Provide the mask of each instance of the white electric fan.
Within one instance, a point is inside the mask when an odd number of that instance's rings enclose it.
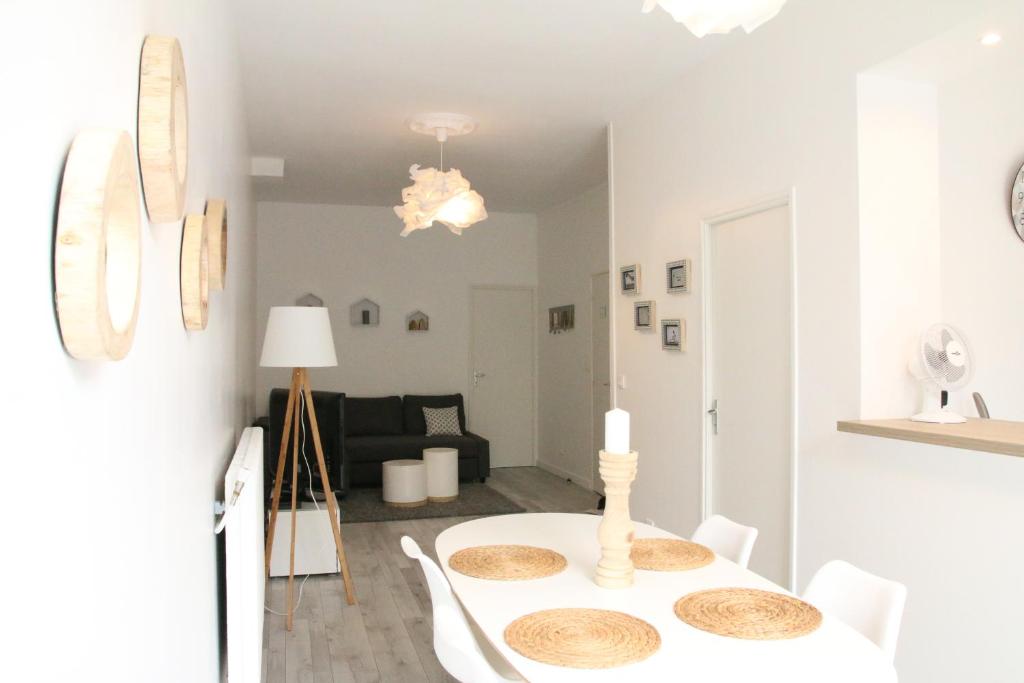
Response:
[[[963,388],[970,380],[973,373],[973,363],[966,340],[958,330],[948,324],[935,324],[922,334],[917,352],[910,361],[910,373],[921,382],[923,391],[921,412],[911,417],[911,421],[946,424],[965,423],[966,418],[947,409],[949,391]]]

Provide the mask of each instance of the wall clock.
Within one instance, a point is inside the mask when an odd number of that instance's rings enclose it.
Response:
[[[1011,214],[1016,232],[1021,239],[1024,240],[1024,166],[1018,171],[1012,191],[1011,204]]]

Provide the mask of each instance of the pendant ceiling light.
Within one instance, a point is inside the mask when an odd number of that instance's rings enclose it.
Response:
[[[738,26],[742,26],[748,34],[777,15],[787,0],[644,0],[642,11],[647,14],[659,5],[677,21],[683,24],[700,39],[710,33],[728,33]]]
[[[449,137],[468,134],[475,129],[476,123],[470,118],[463,115],[447,113],[432,113],[417,115],[408,125],[414,132],[434,136],[441,145],[441,159],[440,168],[422,168],[417,164],[410,167],[410,175],[414,184],[402,190],[403,205],[394,207],[394,211],[404,222],[403,237],[417,230],[429,228],[435,221],[442,222],[453,234],[460,235],[464,229],[488,217],[482,196],[474,191],[458,169],[443,170],[443,145]]]

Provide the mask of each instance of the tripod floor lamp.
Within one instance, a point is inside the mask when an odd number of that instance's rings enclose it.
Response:
[[[324,307],[307,307],[287,306],[270,309],[260,363],[264,367],[293,367],[274,483],[265,558],[265,570],[268,577],[277,516],[279,507],[290,435],[292,467],[291,505],[290,562],[287,597],[287,630],[292,631],[294,603],[294,581],[297,494],[300,487],[298,457],[301,422],[300,406],[303,401],[308,414],[320,477],[323,488],[348,605],[356,602],[341,536],[336,500],[329,481],[308,375],[309,367],[332,367],[337,365],[328,309]]]

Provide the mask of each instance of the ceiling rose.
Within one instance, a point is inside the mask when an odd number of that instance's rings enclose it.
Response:
[[[748,34],[776,16],[787,0],[644,0],[642,11],[646,13],[651,12],[658,4],[678,22],[682,23],[699,39],[710,33],[727,34],[740,25]]]
[[[471,189],[470,182],[464,178],[458,169],[443,170],[443,143],[450,137],[468,134],[475,129],[476,122],[468,116],[449,113],[430,113],[416,116],[409,123],[410,129],[418,133],[434,136],[442,146],[440,168],[421,168],[417,163],[410,167],[410,177],[414,184],[402,190],[403,205],[394,207],[395,214],[406,224],[400,235],[404,237],[412,232],[431,227],[435,221],[442,222],[453,234],[460,235],[464,229],[488,217],[482,196]]]

